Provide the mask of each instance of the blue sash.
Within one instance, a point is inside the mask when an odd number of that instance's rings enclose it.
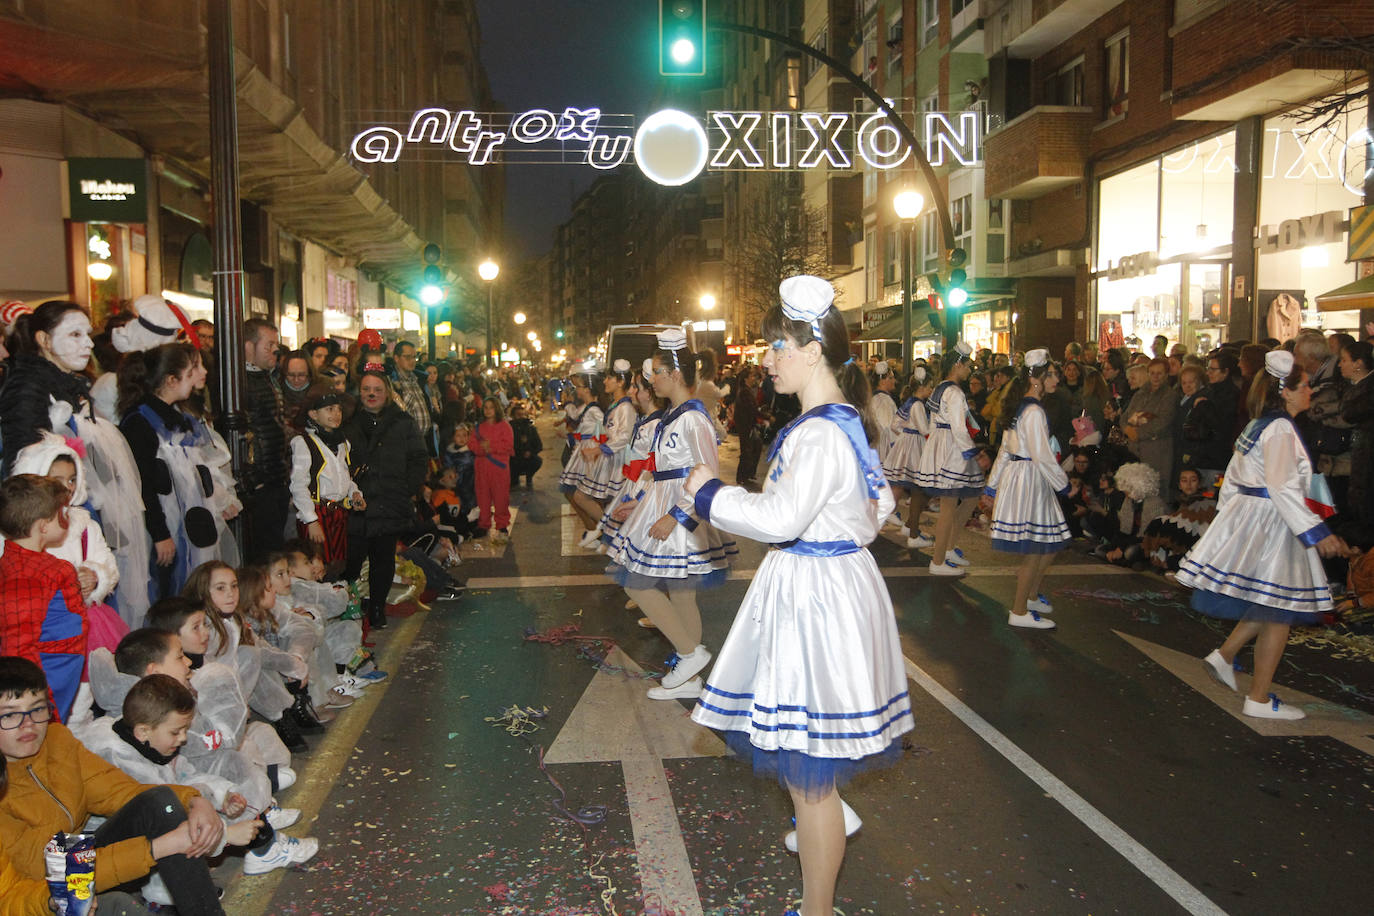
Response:
[[[676,479],[681,479],[686,477],[691,473],[691,468],[676,468],[678,469],[656,470],[652,472],[653,478],[656,481]]]
[[[817,542],[795,539],[789,542],[773,545],[778,549],[797,555],[816,557],[832,557],[845,555],[857,552],[864,549],[850,540]]]

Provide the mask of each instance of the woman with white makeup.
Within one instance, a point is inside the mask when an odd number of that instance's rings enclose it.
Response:
[[[5,385],[0,391],[0,442],[4,449],[3,477],[11,474],[14,456],[46,430],[81,440],[84,447],[83,468],[89,499],[88,507],[98,518],[107,543],[118,559],[119,579],[114,602],[123,620],[131,626],[140,626],[148,607],[147,582],[149,567],[141,478],[127,442],[116,426],[94,413],[89,395],[90,382],[83,372],[91,358],[90,318],[79,304],[55,299],[18,318],[10,338],[14,351]]]
[[[884,580],[868,548],[894,504],[864,418],[869,395],[866,377],[852,359],[843,315],[833,307],[833,289],[825,279],[805,276],[786,279],[780,286],[781,303],[764,316],[762,332],[771,343],[762,363],[778,392],[798,394],[803,413],[781,430],[768,455],[769,470],[762,494],[717,481],[713,467],[698,464],[685,484],[699,517],[724,531],[751,537],[772,546],[751,583],[691,718],[722,733],[736,754],[752,762],[756,772],[775,776],[793,798],[797,829],[783,843],[800,854],[804,898],[790,916],[832,916],[836,883],[848,835],[858,830],[862,822],[839,798],[838,789],[861,771],[900,760],[900,736],[914,727],[894,611]]]
[[[197,430],[192,418],[176,408],[204,380],[199,351],[188,343],[171,343],[127,356],[120,367],[118,410],[122,417],[120,429],[127,439],[142,475],[145,523],[155,559],[149,588],[151,601],[179,593],[191,571],[205,561],[220,560],[220,526],[210,505],[213,494],[210,472],[198,463]]]

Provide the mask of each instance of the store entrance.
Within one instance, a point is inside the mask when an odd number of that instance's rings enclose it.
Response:
[[[1182,317],[1182,342],[1189,352],[1205,357],[1208,352],[1225,342],[1229,318],[1227,305],[1231,268],[1230,261],[1186,261],[1181,264],[1180,292],[1181,296],[1180,309]]]

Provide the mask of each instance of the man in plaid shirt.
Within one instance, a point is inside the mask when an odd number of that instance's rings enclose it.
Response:
[[[430,412],[429,401],[422,376],[415,371],[418,360],[418,350],[412,342],[402,340],[396,343],[393,349],[395,368],[393,375],[394,388],[401,401],[401,405],[415,421],[432,458],[437,456],[434,425]]]
[[[76,695],[84,668],[87,643],[87,619],[74,566],[45,552],[65,540],[67,491],[59,482],[35,475],[19,473],[0,483],[0,532],[7,540],[0,561],[0,654],[24,657],[44,669],[59,717],[65,721]]]

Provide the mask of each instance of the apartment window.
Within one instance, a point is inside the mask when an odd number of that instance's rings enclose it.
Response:
[[[937,212],[932,211],[925,214],[923,218],[923,252],[925,257],[929,258],[937,256],[939,252],[940,230]]]
[[[863,77],[871,81],[877,74],[879,62],[878,51],[877,26],[876,22],[869,22],[864,27],[861,52],[861,68]]]
[[[828,29],[821,29],[809,43],[812,48],[824,54],[828,54]],[[806,67],[806,80],[810,79],[822,65],[818,60],[808,55]]]
[[[1052,77],[1045,82],[1045,104],[1068,106],[1082,106],[1084,102],[1084,59],[1080,56],[1076,60],[1062,68]]]
[[[921,0],[921,43],[923,47],[937,39],[939,29],[938,6],[938,0]]]
[[[951,18],[956,17],[967,8],[975,5],[974,0],[951,0]]]
[[[801,101],[801,60],[799,56],[793,54],[787,56],[785,76],[786,82],[786,93],[787,107],[792,110],[799,110]]]
[[[886,36],[887,54],[887,67],[888,77],[900,73],[903,50],[903,19],[900,11],[888,20],[888,24]]]
[[[883,276],[885,285],[892,285],[900,281],[900,257],[899,234],[895,229],[889,228],[884,230],[884,267]]]
[[[1104,66],[1105,74],[1104,97],[1104,118],[1112,118],[1124,115],[1127,109],[1127,99],[1129,87],[1129,31],[1124,31],[1108,39],[1104,45]]]
[[[935,112],[939,111],[939,95],[938,90],[928,95],[922,100],[921,107],[923,113]]]
[[[878,253],[876,233],[876,229],[870,228],[865,231],[865,256],[866,302],[876,302],[880,294],[878,279]]]
[[[955,238],[960,239],[972,233],[972,195],[964,195],[951,203],[951,217]]]

